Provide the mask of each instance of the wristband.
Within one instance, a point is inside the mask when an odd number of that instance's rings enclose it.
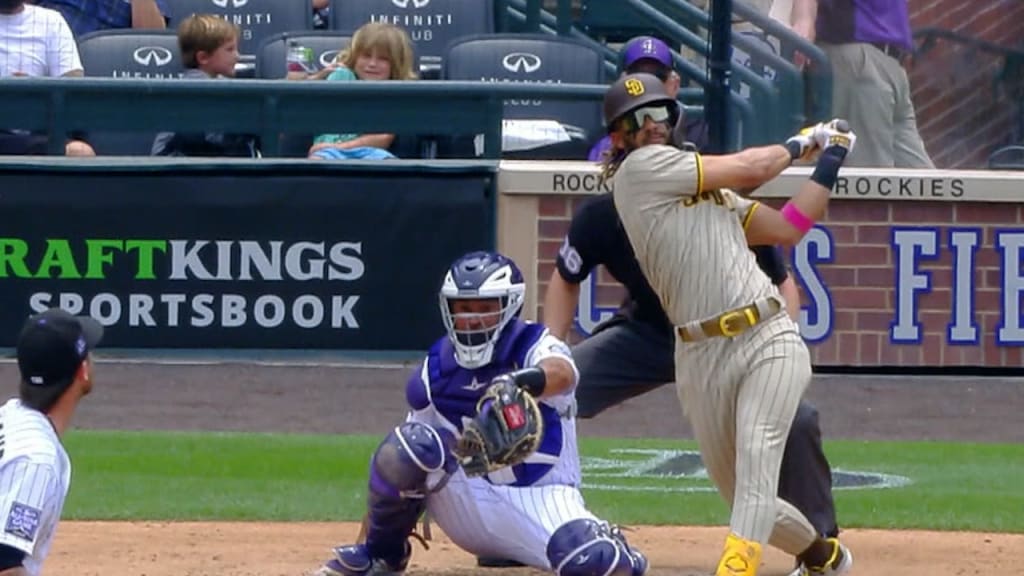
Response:
[[[546,386],[546,374],[541,367],[534,367],[513,372],[509,375],[518,387],[524,390],[534,397],[539,397],[544,393]]]
[[[814,225],[814,221],[803,213],[792,201],[788,201],[782,208],[780,212],[787,221],[803,234],[806,234]]]
[[[838,178],[838,172],[843,163],[847,150],[840,146],[830,146],[823,151],[818,161],[815,169],[810,178],[814,182],[822,186],[830,191],[833,189]]]

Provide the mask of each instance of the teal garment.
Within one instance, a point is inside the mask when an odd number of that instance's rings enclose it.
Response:
[[[357,138],[360,134],[320,134],[314,138],[314,144],[329,143],[333,144],[336,143],[346,142]],[[342,66],[333,71],[326,79],[328,81],[354,81],[358,79],[354,73],[346,67]]]

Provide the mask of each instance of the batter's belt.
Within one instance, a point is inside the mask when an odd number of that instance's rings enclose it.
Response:
[[[714,337],[735,337],[761,322],[777,314],[783,307],[783,302],[778,297],[768,296],[757,300],[749,305],[731,310],[709,319],[701,321],[695,321],[676,327],[677,332],[682,342],[694,342]]]

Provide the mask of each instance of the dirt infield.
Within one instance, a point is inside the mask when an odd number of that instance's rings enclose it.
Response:
[[[305,433],[382,433],[402,417],[403,385],[409,367],[355,367],[320,362],[243,364],[116,361],[108,360],[97,367],[97,390],[82,407],[74,423],[78,428],[222,430]],[[354,525],[337,523],[170,523],[62,522],[45,573],[50,575],[159,576],[299,576],[317,567],[333,545],[351,541],[358,531]],[[985,442],[1024,442],[1019,416],[1024,410],[1024,383],[1011,379],[852,377],[818,377],[808,397],[819,408],[826,438],[859,439],[954,440]],[[855,575],[941,576],[1015,573],[1024,535],[848,530],[842,535],[856,553]],[[629,539],[651,556],[653,576],[709,574],[726,531],[723,527],[637,527]],[[673,390],[666,387],[581,424],[581,435],[620,437],[691,437],[681,418]],[[476,569],[473,559],[436,534],[429,552],[417,547],[408,574],[421,576],[487,574],[521,576],[536,571]],[[763,576],[787,574],[792,562],[783,553],[768,551]],[[10,362],[0,364],[0,380],[13,395],[17,368]]]
[[[301,576],[316,568],[327,557],[328,543],[351,541],[358,533],[358,525],[321,523],[293,524],[242,523],[224,524],[196,523],[104,523],[70,522],[61,525],[52,555],[47,562],[46,574],[88,576]],[[962,576],[1018,573],[1018,552],[1024,548],[1024,535],[864,531],[857,530],[842,535],[855,552],[854,576]],[[649,527],[630,532],[630,538],[648,554],[653,564],[649,576],[696,576],[712,572],[725,532],[725,528]],[[437,534],[428,552],[417,546],[408,572],[410,576],[468,576],[477,574],[499,576],[531,576],[544,573],[525,569],[479,569],[471,557]],[[788,558],[775,550],[768,550],[761,576],[785,576],[792,567]]]

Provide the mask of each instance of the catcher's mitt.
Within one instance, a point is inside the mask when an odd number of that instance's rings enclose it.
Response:
[[[463,432],[454,449],[461,465],[468,476],[480,476],[496,470],[522,462],[539,447],[543,428],[540,410],[536,400],[527,392],[516,386],[512,379],[500,376],[495,378],[477,405],[477,417],[465,422]]]

